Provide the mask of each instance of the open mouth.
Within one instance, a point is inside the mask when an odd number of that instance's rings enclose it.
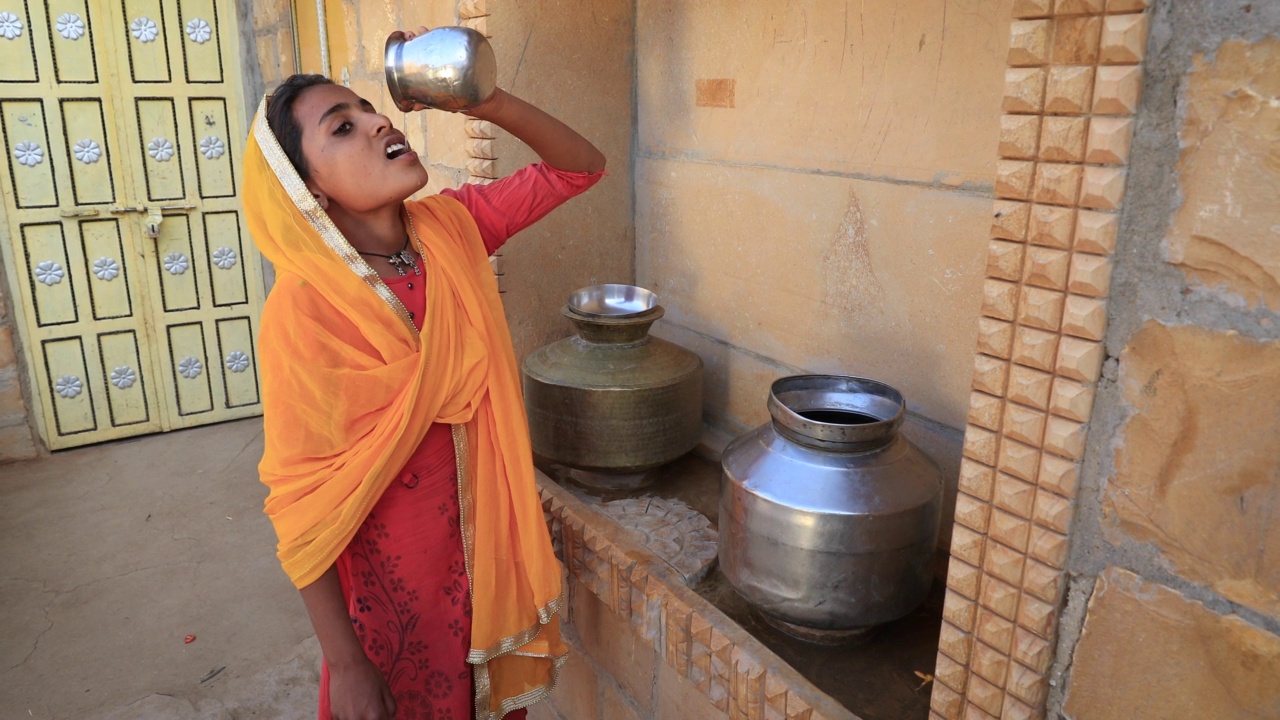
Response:
[[[385,151],[387,159],[395,159],[411,151],[410,150],[406,143],[394,143],[386,147]]]

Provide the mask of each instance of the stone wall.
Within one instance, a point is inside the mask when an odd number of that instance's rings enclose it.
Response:
[[[1127,205],[1121,217],[1104,365],[1081,480],[1068,567],[1071,576],[1048,704],[1049,715],[1069,718],[1276,717],[1280,712],[1280,480],[1280,165],[1280,4],[1201,0],[1154,4],[1145,85],[1134,137]]]
[[[863,375],[887,382],[904,392],[911,413],[904,432],[940,462],[954,494],[972,363],[990,212],[1010,2],[954,0],[780,3],[755,0],[734,5],[645,0],[637,4],[636,254],[638,283],[658,293],[667,313],[653,333],[696,351],[706,361],[705,414],[715,445],[768,420],[765,403],[770,383],[783,375],[819,373]]]
[[[20,357],[17,329],[14,325],[13,310],[7,287],[0,283],[0,463],[35,458],[41,451],[35,440],[36,434],[31,424],[28,402],[24,395],[25,379],[28,375]],[[0,259],[0,270],[3,270],[3,263]]]

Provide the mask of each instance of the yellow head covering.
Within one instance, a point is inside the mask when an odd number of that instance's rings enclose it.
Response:
[[[471,650],[467,661],[475,666],[477,720],[491,720],[544,698],[554,684],[567,650],[559,636],[561,577],[537,495],[517,367],[496,284],[475,222],[459,202],[442,196],[406,203],[407,219],[427,271],[426,313],[420,334],[402,304],[335,227],[300,178],[267,125],[264,99],[255,119],[245,155],[243,202],[251,236],[277,272],[277,281],[264,307],[260,337],[260,366],[264,408],[265,452],[258,470],[269,491],[265,507],[279,538],[278,555],[286,572],[298,588],[312,583],[335,562],[381,495],[418,446],[432,422],[451,423],[458,457],[463,537],[473,605]]]

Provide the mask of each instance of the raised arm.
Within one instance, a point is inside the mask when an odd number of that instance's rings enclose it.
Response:
[[[597,173],[605,169],[606,158],[594,145],[564,123],[533,105],[499,88],[484,103],[469,110],[467,114],[478,119],[489,121],[509,132],[530,147],[547,164],[561,171]]]

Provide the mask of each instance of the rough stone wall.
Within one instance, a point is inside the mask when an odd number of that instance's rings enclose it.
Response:
[[[953,428],[963,426],[984,263],[1010,2],[894,2],[739,3],[731,13],[715,4],[648,0],[638,3],[637,272],[640,283],[658,292],[668,312],[658,331],[698,352],[708,363],[707,420],[734,435],[767,420],[764,400],[771,380],[796,371],[861,374],[889,382],[903,391],[912,410]]]
[[[954,0],[780,3],[755,0],[734,5],[644,0],[637,4],[636,254],[638,283],[658,293],[667,313],[653,333],[697,352],[706,362],[704,411],[715,445],[769,420],[765,403],[770,383],[783,375],[818,373],[863,375],[887,382],[904,392],[910,413],[904,432],[940,462],[954,496],[976,331],[990,213],[1010,1]]]
[[[634,281],[633,178],[631,155],[634,118],[635,57],[633,4],[629,2],[582,3],[559,0],[467,0],[461,4],[466,21],[492,36],[497,57],[499,86],[558,117],[594,143],[606,155],[608,175],[585,194],[574,199],[516,237],[504,247],[496,264],[517,358],[571,333],[571,325],[560,313],[572,291],[588,285],[611,282],[630,283]],[[531,150],[506,133],[476,130],[473,121],[467,131],[476,138],[466,148],[471,157],[467,165],[473,176],[502,177],[537,159]]]
[[[1047,708],[1050,718],[1280,717],[1280,482],[1280,163],[1280,4],[1239,0],[1177,0],[1154,4],[1142,104],[1137,116],[1126,205],[1121,217],[1103,368],[1081,477],[1068,566],[1070,581]]]

